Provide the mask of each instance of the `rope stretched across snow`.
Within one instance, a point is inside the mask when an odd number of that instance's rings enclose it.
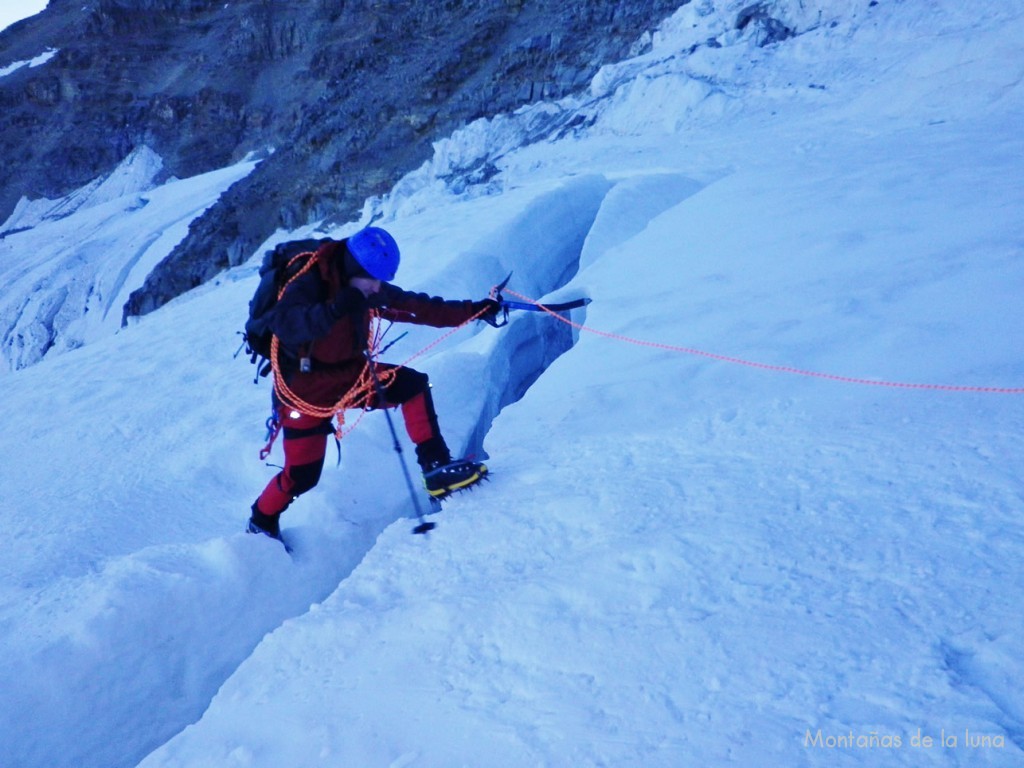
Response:
[[[808,370],[787,366],[757,362],[698,349],[638,339],[619,334],[599,330],[573,321],[568,318],[548,309],[544,305],[533,299],[506,288],[507,293],[536,305],[548,314],[578,330],[609,339],[646,347],[703,357],[718,361],[767,371],[797,375],[859,385],[905,389],[996,394],[1024,394],[1024,388],[917,383],[912,383],[853,377]]]

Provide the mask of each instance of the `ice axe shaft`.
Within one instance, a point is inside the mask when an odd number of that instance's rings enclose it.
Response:
[[[534,303],[506,300],[502,301],[502,306],[512,310],[539,311],[547,311],[556,312],[569,310],[583,307],[591,303],[591,299],[587,298],[581,298],[565,302],[557,303]]]
[[[407,487],[419,523],[413,530],[413,534],[425,534],[436,528],[436,523],[426,521],[409,471],[403,456],[403,452],[399,438],[389,411],[386,405],[384,391],[376,371],[376,366],[372,355],[368,350],[366,355],[370,372],[373,379],[380,407],[384,412],[393,441],[393,446],[398,458]]]

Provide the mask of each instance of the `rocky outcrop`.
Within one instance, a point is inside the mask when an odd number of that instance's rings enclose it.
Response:
[[[796,31],[779,19],[772,15],[772,10],[768,3],[761,2],[748,6],[741,10],[737,17],[736,28],[741,31],[748,30],[752,27],[755,32],[757,44],[763,47],[784,41],[796,35]]]
[[[444,0],[428,4],[396,0],[311,0],[299,3],[259,0],[52,0],[45,12],[0,34],[0,66],[54,47],[59,53],[43,67],[21,69],[0,80],[0,221],[22,196],[55,198],[111,170],[136,147],[150,146],[164,159],[168,172],[183,178],[237,161],[248,153],[274,150],[251,175],[233,187],[192,226],[187,237],[132,296],[125,314],[143,314],[249,256],[274,230],[328,217],[353,218],[367,197],[385,192],[399,177],[429,158],[432,142],[469,121],[538,100],[561,97],[585,85],[601,64],[623,57],[638,37],[683,4],[680,0],[560,2],[553,0]]]

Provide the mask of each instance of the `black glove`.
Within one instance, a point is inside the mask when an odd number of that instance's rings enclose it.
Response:
[[[357,316],[362,315],[367,307],[367,299],[361,290],[351,286],[344,286],[327,306],[332,317],[337,320],[347,314]]]
[[[488,298],[472,303],[474,313],[483,313],[479,315],[478,319],[482,320],[495,327],[499,327],[498,317],[502,309],[502,303],[492,298]]]

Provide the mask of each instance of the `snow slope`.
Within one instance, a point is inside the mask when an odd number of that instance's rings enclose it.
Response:
[[[1024,388],[1023,225],[1024,10],[997,2],[774,2],[772,14],[800,34],[762,48],[767,21],[734,28],[745,2],[691,2],[663,25],[646,54],[603,70],[583,96],[473,125],[438,145],[434,161],[367,206],[403,245],[402,285],[473,297],[514,269],[511,289],[533,297],[592,296],[575,329],[544,315],[518,312],[508,328],[467,327],[412,363],[431,374],[443,428],[454,448],[489,453],[493,482],[447,503],[430,537],[409,536],[411,511],[383,419],[372,413],[341,443],[341,466],[285,514],[297,557],[239,532],[252,499],[273,472],[257,460],[269,386],[251,386],[233,336],[255,283],[255,260],[123,330],[4,377],[8,413],[0,503],[9,532],[0,590],[0,734],[20,734],[0,762],[12,766],[725,766],[1015,766],[1024,762],[1023,652],[1018,596],[1024,584],[1021,394],[881,386],[881,382]],[[725,362],[702,353],[877,382],[853,384]],[[388,354],[399,363],[439,336],[418,328]]]

